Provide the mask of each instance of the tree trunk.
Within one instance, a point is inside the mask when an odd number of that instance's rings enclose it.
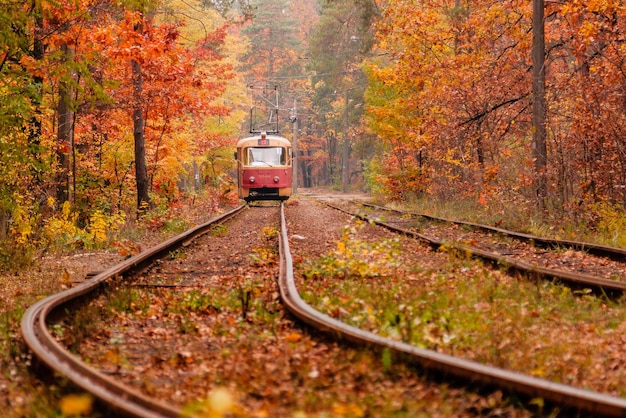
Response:
[[[132,60],[133,84],[134,97],[133,120],[134,150],[136,177],[137,199],[137,205],[138,215],[140,215],[150,207],[151,203],[148,192],[149,188],[149,180],[147,170],[144,129],[145,123],[143,112],[142,97],[143,81],[140,64],[135,60]]]
[[[345,103],[344,116],[345,120],[342,156],[342,192],[346,193],[348,190],[350,180],[349,171],[349,158],[350,154],[349,133],[349,113],[348,109],[349,99],[349,92],[350,91],[346,90],[345,95]]]
[[[327,169],[328,174],[326,180],[325,185],[334,185],[336,173],[336,165],[337,141],[333,133],[328,136],[328,171]]]
[[[43,77],[37,75],[33,77],[33,82],[37,90],[37,95],[33,104],[35,108],[35,112],[31,119],[28,129],[28,137],[29,151],[33,159],[37,163],[41,162],[40,148],[42,124],[41,121],[41,101],[43,86]],[[44,20],[42,16],[43,12],[40,3],[33,1],[33,8],[35,13],[34,22],[34,34],[32,56],[35,60],[39,61],[43,60],[45,52],[45,45],[43,40],[44,26]],[[34,175],[37,185],[41,186],[43,181],[42,178],[41,168],[38,163],[34,170]]]
[[[298,100],[294,99],[294,103],[292,119],[293,136],[292,153],[292,193],[295,194],[297,193],[298,183],[299,160],[298,149],[298,138],[299,122],[297,112],[297,101]]]
[[[544,0],[533,0],[533,16],[532,75],[533,105],[533,137],[532,156],[534,160],[535,176],[535,187],[539,206],[542,211],[545,207],[545,201],[547,194],[547,157],[546,134],[546,109],[545,86],[546,75],[545,70],[545,49],[544,26]]]
[[[56,198],[59,204],[69,200],[70,184],[70,155],[73,145],[73,112],[69,105],[71,102],[71,93],[72,89],[67,81],[60,81],[59,86],[59,101],[57,107],[58,132],[57,157],[59,164],[57,173],[56,192]],[[71,50],[67,45],[63,45],[62,48],[64,55],[64,60],[67,61],[71,56]]]

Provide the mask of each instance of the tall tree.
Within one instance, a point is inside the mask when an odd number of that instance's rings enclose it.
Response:
[[[372,66],[372,94],[376,90],[388,97],[388,102],[374,102],[369,108],[370,128],[382,135],[387,152],[381,166],[388,177],[391,194],[400,197],[412,191],[419,193],[427,191],[445,197],[450,193],[472,195],[484,200],[495,193],[502,156],[508,153],[507,148],[516,145],[507,135],[523,133],[529,122],[524,112],[528,105],[529,87],[526,81],[528,71],[527,52],[516,47],[527,44],[529,16],[523,2],[462,2],[446,3],[427,1],[419,3],[401,1],[383,4],[383,17],[378,27],[380,53]]]
[[[390,2],[380,0],[383,17],[378,27],[380,55],[372,61],[368,105],[369,128],[380,136],[385,147],[379,168],[390,194],[399,197],[408,190],[416,189],[443,198],[462,195],[486,205],[495,204],[552,209],[583,216],[598,205],[626,205],[626,161],[624,96],[626,51],[622,35],[626,30],[626,12],[620,2],[597,0],[583,2],[463,1],[446,2],[401,0]]]
[[[274,80],[278,77],[292,75],[299,70],[293,66],[297,63],[297,56],[296,51],[300,42],[297,35],[297,21],[292,14],[293,10],[290,7],[290,2],[286,0],[257,0],[251,3],[254,7],[254,15],[250,22],[242,29],[241,33],[250,39],[250,50],[243,58],[244,64],[242,69],[258,80]]]
[[[312,71],[313,107],[320,116],[319,122],[328,133],[328,146],[327,151],[329,158],[326,166],[329,171],[326,177],[341,184],[342,189],[347,190],[351,182],[351,166],[350,162],[353,139],[365,136],[356,134],[360,126],[357,122],[363,110],[363,95],[366,85],[366,80],[361,68],[361,64],[371,49],[373,36],[372,24],[376,17],[376,6],[374,2],[365,0],[355,1],[340,0],[321,2],[319,22],[314,28],[309,41],[309,67]],[[341,155],[336,154],[337,148],[335,142],[341,139]],[[335,173],[341,173],[340,177]]]
[[[134,155],[137,195],[137,208],[139,215],[151,206],[151,202],[149,194],[149,181],[147,169],[146,156],[144,105],[143,90],[143,78],[142,69],[139,61],[139,57],[132,57],[130,62],[132,70],[133,102],[133,118]],[[137,18],[138,20],[134,25],[134,30],[138,33],[139,37],[143,37],[144,17],[143,13],[139,13]]]
[[[542,209],[545,205],[545,200],[547,193],[547,156],[546,133],[546,107],[545,86],[546,80],[545,57],[544,12],[544,0],[533,0],[533,33],[532,56],[532,81],[533,103],[533,140],[532,153],[534,161],[536,184],[536,191],[539,204]]]
[[[59,79],[59,95],[57,109],[57,134],[58,138],[57,155],[59,166],[57,170],[56,199],[60,204],[69,200],[70,194],[70,177],[71,169],[70,165],[71,157],[70,157],[73,146],[74,118],[72,91],[72,86],[70,81],[66,79]],[[72,53],[69,45],[65,44],[61,48],[63,61],[72,60]]]

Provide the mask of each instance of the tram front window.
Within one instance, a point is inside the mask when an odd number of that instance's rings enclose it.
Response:
[[[248,164],[254,166],[267,166],[286,165],[286,153],[283,147],[253,147],[248,149]]]

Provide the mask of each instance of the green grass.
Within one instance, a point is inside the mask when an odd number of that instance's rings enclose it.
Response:
[[[611,348],[613,331],[626,321],[624,301],[610,302],[584,291],[573,292],[569,288],[545,281],[532,282],[507,276],[500,272],[487,269],[477,262],[451,255],[449,262],[436,272],[408,268],[403,274],[380,278],[352,275],[335,276],[331,269],[325,277],[316,266],[327,266],[326,255],[301,267],[305,277],[312,268],[318,272],[315,277],[309,275],[304,286],[303,298],[317,309],[357,327],[421,347],[445,352],[488,364],[507,368],[569,384],[599,385],[601,390],[606,387],[620,387],[626,385],[626,376],[616,373],[606,376],[590,371],[603,368],[609,362],[597,357],[595,352],[599,346]],[[417,274],[424,279],[422,283],[401,279],[408,273]],[[373,249],[379,244],[371,243]]]
[[[212,226],[209,232],[212,236],[219,237],[223,237],[227,235],[228,231],[228,225],[224,224],[217,224],[213,226]]]

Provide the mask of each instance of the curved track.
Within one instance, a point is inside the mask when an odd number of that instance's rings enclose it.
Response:
[[[387,349],[410,362],[424,368],[474,384],[498,388],[530,398],[540,397],[567,410],[581,411],[596,416],[626,416],[626,399],[614,397],[551,382],[422,349],[349,326],[314,310],[301,299],[295,284],[283,205],[281,205],[280,268],[279,281],[281,297],[285,306],[295,317],[316,328],[356,344],[367,345],[377,349]],[[36,357],[54,370],[65,376],[112,408],[128,416],[151,417],[180,416],[180,410],[159,400],[151,398],[117,382],[87,365],[71,354],[57,342],[46,326],[55,314],[61,314],[67,304],[79,299],[98,289],[109,279],[141,270],[155,260],[188,243],[209,230],[212,226],[237,214],[244,207],[240,207],[210,222],[193,229],[111,268],[76,287],[43,300],[31,307],[22,318],[22,331],[24,338]]]
[[[354,212],[328,202],[323,202],[328,206],[369,222],[373,222],[390,230],[426,242],[433,248],[446,247],[493,263],[502,266],[534,276],[549,279],[557,279],[572,286],[592,289],[598,294],[605,294],[617,298],[626,292],[626,282],[608,279],[587,274],[539,266],[535,263],[468,245],[447,242],[441,238],[430,236],[397,226],[391,221],[385,222],[378,219],[373,219],[359,213]],[[356,204],[385,211],[426,218],[433,221],[448,223],[472,228],[509,237],[519,241],[529,242],[536,246],[546,248],[567,248],[618,261],[622,263],[626,262],[626,250],[618,248],[574,241],[550,239],[479,224],[399,211],[362,202]]]
[[[35,356],[53,370],[66,377],[80,387],[108,405],[112,409],[129,416],[146,417],[171,417],[180,416],[181,410],[156,399],[148,397],[124,385],[94,369],[67,351],[66,347],[58,343],[50,332],[47,325],[49,319],[62,312],[64,307],[96,291],[106,282],[112,278],[139,271],[157,259],[182,246],[186,246],[195,238],[207,232],[215,225],[223,222],[239,213],[246,206],[241,206],[204,224],[187,231],[104,271],[75,287],[42,300],[30,307],[22,318],[21,327],[23,337]]]
[[[452,376],[472,384],[478,384],[487,387],[497,387],[509,392],[531,398],[541,398],[562,408],[593,414],[592,416],[626,417],[626,399],[614,397],[561,384],[493,367],[420,348],[401,342],[393,340],[350,326],[313,309],[301,299],[295,284],[283,209],[281,207],[281,267],[279,281],[282,298],[287,308],[294,316],[318,329],[358,344],[365,344],[379,348],[387,348],[401,357],[425,369],[432,370],[446,376]]]

